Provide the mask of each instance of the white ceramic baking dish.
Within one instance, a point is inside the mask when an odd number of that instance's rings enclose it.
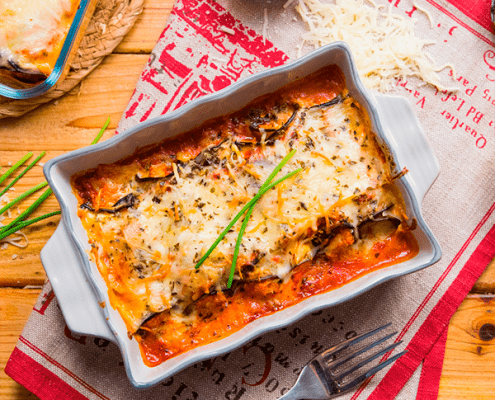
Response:
[[[341,303],[387,280],[422,269],[438,261],[441,256],[439,244],[423,219],[421,212],[421,201],[439,173],[439,164],[410,105],[404,98],[374,94],[367,91],[360,81],[348,45],[338,42],[321,48],[289,64],[248,77],[219,92],[197,99],[177,110],[138,125],[104,142],[66,154],[51,160],[44,166],[44,173],[61,206],[62,220],[55,233],[41,252],[41,259],[54,290],[69,328],[76,333],[101,337],[116,343],[122,351],[127,373],[133,385],[137,387],[148,387],[199,361],[227,352],[268,331],[290,324],[313,311]],[[116,310],[100,304],[109,305],[106,286],[95,265],[87,256],[88,238],[77,215],[77,201],[71,189],[70,180],[75,173],[95,167],[101,163],[111,163],[133,153],[137,148],[159,142],[165,138],[185,132],[209,119],[241,108],[255,98],[274,91],[292,81],[310,74],[330,64],[337,64],[344,73],[349,91],[368,111],[373,129],[390,150],[399,170],[406,166],[410,172],[398,182],[404,197],[410,218],[415,218],[419,224],[414,232],[420,247],[419,254],[411,260],[372,272],[338,289],[309,298],[289,308],[254,321],[239,331],[224,339],[189,351],[152,368],[145,366],[136,340],[128,338],[125,325]]]

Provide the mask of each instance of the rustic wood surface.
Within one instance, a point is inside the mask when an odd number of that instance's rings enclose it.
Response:
[[[47,151],[43,162],[68,151],[82,147],[90,143],[108,116],[112,118],[111,128],[115,128],[138,80],[149,54],[163,29],[173,4],[173,0],[147,0],[143,12],[133,29],[111,55],[78,87],[56,102],[47,104],[18,119],[4,119],[0,124],[0,171],[4,172],[9,164],[17,161],[28,151],[38,152]],[[462,304],[450,323],[439,395],[439,399],[495,399],[495,294],[495,266],[493,262],[478,281],[470,294]],[[11,246],[6,250],[0,250],[0,399],[26,400],[37,398],[4,373],[4,367],[28,318],[45,278],[39,255],[41,249],[53,233],[59,220],[57,216],[23,230],[29,238],[29,246],[23,250]],[[37,166],[16,184],[13,194],[21,192],[44,180],[41,167]],[[58,204],[53,195],[36,211],[35,215],[57,210]],[[33,200],[20,203],[21,212]],[[112,135],[110,128],[101,139],[104,140]]]

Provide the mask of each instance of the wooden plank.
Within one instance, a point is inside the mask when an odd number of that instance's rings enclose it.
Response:
[[[495,293],[495,259],[489,265],[473,287],[472,292],[475,293]]]
[[[25,324],[31,312],[33,306],[40,293],[41,289],[33,289],[25,290],[0,288],[0,399],[19,400],[32,400],[38,398],[32,394],[5,374],[4,370],[8,359],[14,348]]]
[[[132,55],[118,54],[107,57],[101,65],[86,79],[81,87],[75,89],[54,103],[44,105],[18,119],[10,118],[4,119],[0,125],[0,175],[29,151],[35,152],[32,160],[43,150],[47,151],[43,163],[54,157],[90,144],[109,115],[113,120],[102,140],[111,137],[134,89],[135,85],[148,58],[148,55]],[[40,250],[52,235],[61,217],[57,216],[22,230],[29,238],[29,246],[23,250],[10,246],[5,250],[0,249],[0,286],[21,287],[28,285],[38,285],[44,283],[45,275],[39,257]],[[14,190],[8,194],[10,200],[44,180],[42,166],[37,165],[18,181]],[[32,216],[37,216],[60,209],[56,198],[52,195]],[[13,218],[28,207],[43,191],[39,191],[12,208]],[[21,169],[13,175],[20,174]]]
[[[495,398],[495,296],[491,295],[469,295],[460,306],[450,322],[438,399],[444,400],[469,399],[478,400],[491,399]]]
[[[150,53],[155,45],[166,25],[168,17],[172,9],[175,0],[146,0],[144,6],[142,13],[131,30],[113,52],[116,53]]]
[[[109,115],[113,118],[111,128],[115,128],[132,94],[144,66],[148,59],[148,55],[136,55],[118,54],[108,56],[79,86],[58,100],[41,106],[20,118],[9,118],[3,119],[0,125],[0,135],[1,163],[16,160],[28,149],[35,151],[55,151],[64,152],[88,145],[92,140]],[[4,157],[4,152],[13,152],[8,157]]]

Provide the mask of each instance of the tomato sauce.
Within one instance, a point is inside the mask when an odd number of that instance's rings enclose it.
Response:
[[[411,231],[397,230],[392,235],[376,244],[366,251],[352,247],[346,247],[329,258],[318,258],[312,262],[303,263],[294,269],[290,278],[287,282],[271,279],[259,282],[242,283],[234,290],[203,297],[194,304],[197,317],[191,322],[176,321],[169,312],[164,312],[146,322],[135,336],[139,342],[145,363],[149,366],[156,366],[169,359],[192,349],[218,340],[238,331],[254,320],[294,305],[309,297],[336,289],[372,271],[408,260],[416,256],[420,249]]]

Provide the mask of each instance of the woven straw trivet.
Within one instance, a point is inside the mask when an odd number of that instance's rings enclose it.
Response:
[[[65,79],[57,83],[53,90],[39,97],[22,100],[11,99],[0,96],[0,118],[20,116],[47,102],[60,97],[71,90],[80,82],[97,66],[101,63],[105,56],[110,54],[132,27],[142,11],[144,0],[100,0],[96,7],[95,12],[90,22]]]

